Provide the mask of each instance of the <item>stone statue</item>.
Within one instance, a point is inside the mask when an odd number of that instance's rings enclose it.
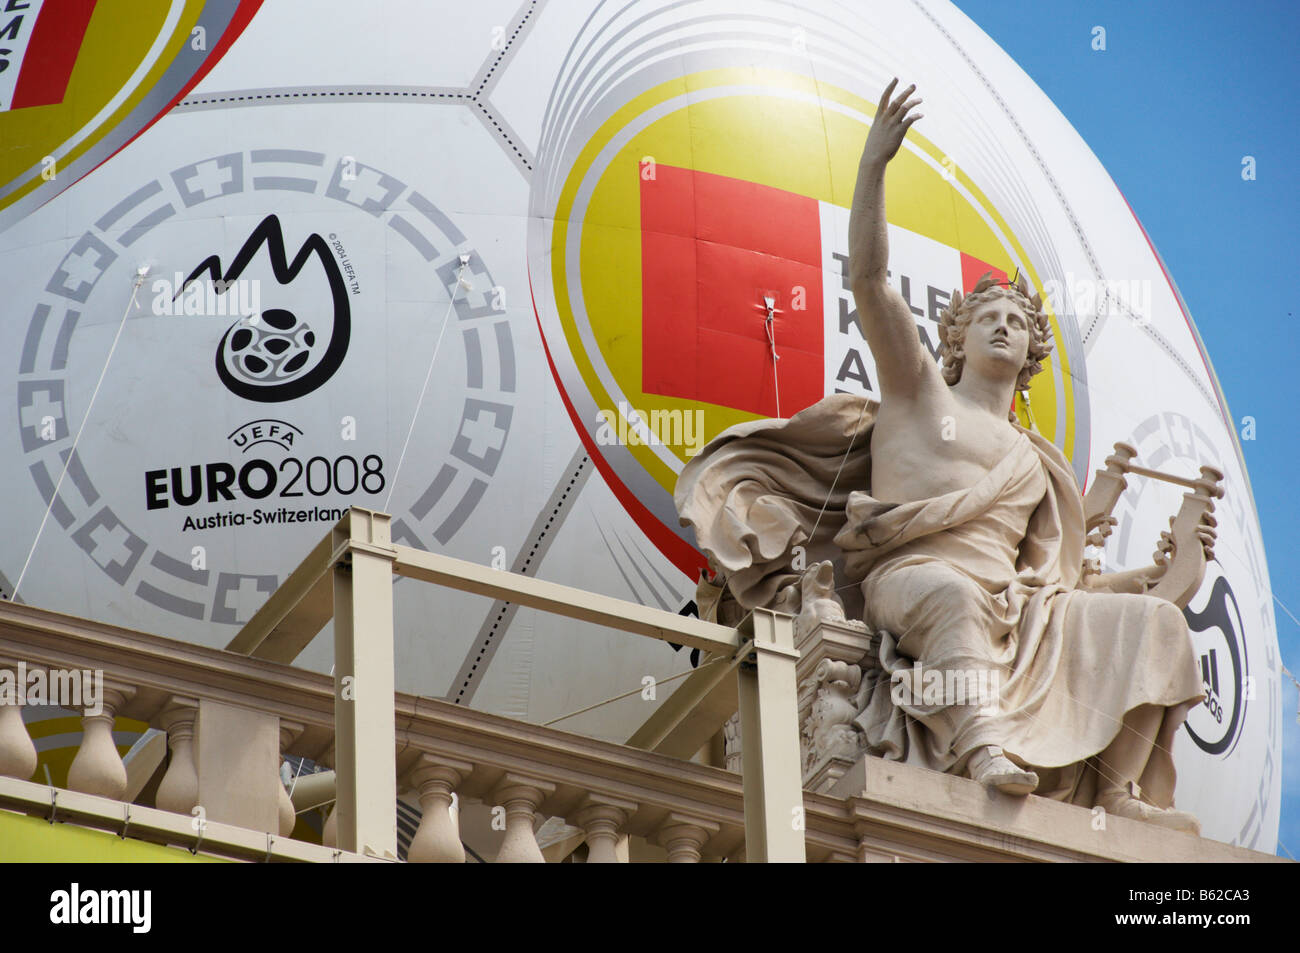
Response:
[[[894,98],[897,79],[884,91],[862,155],[850,222],[850,276],[862,330],[876,360],[882,397],[878,404],[850,395],[833,395],[786,420],[753,421],[725,431],[687,464],[676,487],[676,507],[720,578],[700,584],[713,597],[714,617],[728,623],[757,605],[798,613],[800,630],[844,608],[876,636],[865,676],[822,662],[813,714],[833,729],[805,728],[806,742],[844,746],[847,730],[867,753],[963,774],[1012,795],[1036,794],[1199,834],[1197,818],[1174,808],[1174,733],[1204,692],[1180,607],[1148,593],[1167,571],[1175,540],[1166,533],[1152,567],[1105,575],[1084,564],[1084,546],[1110,531],[1108,514],[1089,519],[1074,474],[1063,454],[1040,434],[1020,427],[1011,408],[1051,350],[1048,320],[1024,280],[997,282],[987,275],[965,297],[955,291],[941,324],[942,369],[922,347],[909,305],[886,282],[888,255],[884,191],[885,171],[917,114],[913,85]],[[897,691],[920,667],[947,677],[940,684],[996,685],[993,699]],[[1191,517],[1200,573],[1213,538],[1212,501],[1206,495]]]

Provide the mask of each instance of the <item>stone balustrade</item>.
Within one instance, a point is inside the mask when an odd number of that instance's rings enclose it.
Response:
[[[0,665],[102,671],[105,681],[103,712],[83,717],[84,738],[69,773],[68,789],[109,799],[121,798],[127,775],[111,734],[114,717],[136,718],[166,733],[170,757],[153,798],[157,808],[189,817],[201,810],[206,819],[286,836],[293,830],[293,808],[278,773],[282,755],[296,755],[331,764],[334,739],[334,680],[328,675],[20,605],[0,603]],[[463,862],[465,857],[451,806],[454,799],[502,808],[506,834],[495,859],[501,862],[537,862],[543,859],[533,831],[542,817],[561,818],[587,832],[589,862],[615,862],[619,840],[632,836],[662,847],[674,862],[739,856],[744,844],[744,815],[740,777],[725,770],[399,693],[394,697],[398,744],[393,763],[400,789],[419,799],[423,818],[409,850],[410,861]],[[36,751],[15,705],[0,706],[0,775],[28,780],[36,769]],[[820,853],[833,847],[851,854],[857,848],[847,826],[837,834],[828,829],[813,836],[830,839]],[[257,778],[235,777],[251,753],[264,764]],[[835,815],[828,801],[813,813],[815,826]]]
[[[337,859],[340,853],[313,846],[285,847],[294,816],[278,770],[285,754],[333,765],[335,737],[335,681],[330,675],[0,601],[0,665],[103,671],[104,712],[85,715],[83,739],[67,781],[88,824],[116,815],[110,805],[123,794],[126,774],[111,735],[113,717],[135,717],[166,733],[170,757],[149,812],[154,831],[174,829],[181,844],[196,811],[218,829],[266,837],[268,858]],[[505,827],[497,862],[543,861],[535,831],[541,818],[557,818],[585,833],[586,862],[615,862],[626,856],[629,837],[669,863],[744,859],[745,821],[741,776],[734,771],[518,721],[427,698],[396,693],[393,768],[398,790],[418,801],[423,815],[408,852],[410,862],[465,862],[457,815],[469,804],[498,809]],[[818,769],[802,796],[806,851],[809,862],[967,860],[1262,860],[1264,855],[1115,818],[1105,832],[1094,831],[1089,811],[1036,798],[1016,801],[959,778],[869,758],[828,772]],[[15,705],[0,705],[0,803],[10,809],[49,810],[51,800],[33,795],[36,751]],[[847,677],[839,668],[861,649],[862,632],[837,630],[827,646],[803,645],[816,672],[813,685]],[[247,843],[228,855],[250,856]],[[157,816],[180,816],[170,827]]]

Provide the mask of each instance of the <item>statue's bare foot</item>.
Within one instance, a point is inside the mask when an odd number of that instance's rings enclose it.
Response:
[[[1038,787],[1039,779],[1035,772],[1021,768],[1006,758],[1001,748],[994,746],[985,746],[974,753],[970,758],[968,770],[971,778],[983,784],[994,787],[1006,794],[1023,796],[1033,792]]]
[[[1135,798],[1121,789],[1105,793],[1099,796],[1097,804],[1109,814],[1154,824],[1169,829],[1200,835],[1201,831],[1199,820],[1191,813],[1174,809],[1162,809]]]

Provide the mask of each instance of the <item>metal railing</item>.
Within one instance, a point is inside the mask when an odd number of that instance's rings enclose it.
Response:
[[[388,515],[354,506],[293,571],[229,644],[227,650],[282,663],[292,662],[330,620],[334,620],[335,758],[337,773],[337,845],[344,850],[396,857],[394,728],[393,576],[400,576],[701,650],[708,663],[684,682],[628,744],[688,758],[721,729],[724,720],[739,708],[745,738],[743,779],[746,858],[750,861],[805,861],[802,783],[792,617],[757,609],[735,629],[609,597],[393,543]]]

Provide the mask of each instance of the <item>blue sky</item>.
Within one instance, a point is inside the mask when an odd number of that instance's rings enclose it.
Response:
[[[956,4],[1022,67],[1072,123],[1124,193],[1173,276],[1203,339],[1235,420],[1254,416],[1257,439],[1242,443],[1267,552],[1283,664],[1300,674],[1300,626],[1285,609],[1300,617],[1300,493],[1296,490],[1300,432],[1300,303],[1294,270],[1300,261],[1300,187],[1294,165],[1300,155],[1300,131],[1295,105],[1300,98],[1300,67],[1294,54],[1300,10],[1292,0],[1230,5],[1193,0],[1070,2],[1035,0],[955,0]],[[1283,679],[1283,799],[1279,853],[1300,857],[1300,729],[1295,686]],[[1106,28],[1106,51],[1092,50],[1093,27]],[[1242,159],[1255,156],[1256,180],[1242,180]]]

